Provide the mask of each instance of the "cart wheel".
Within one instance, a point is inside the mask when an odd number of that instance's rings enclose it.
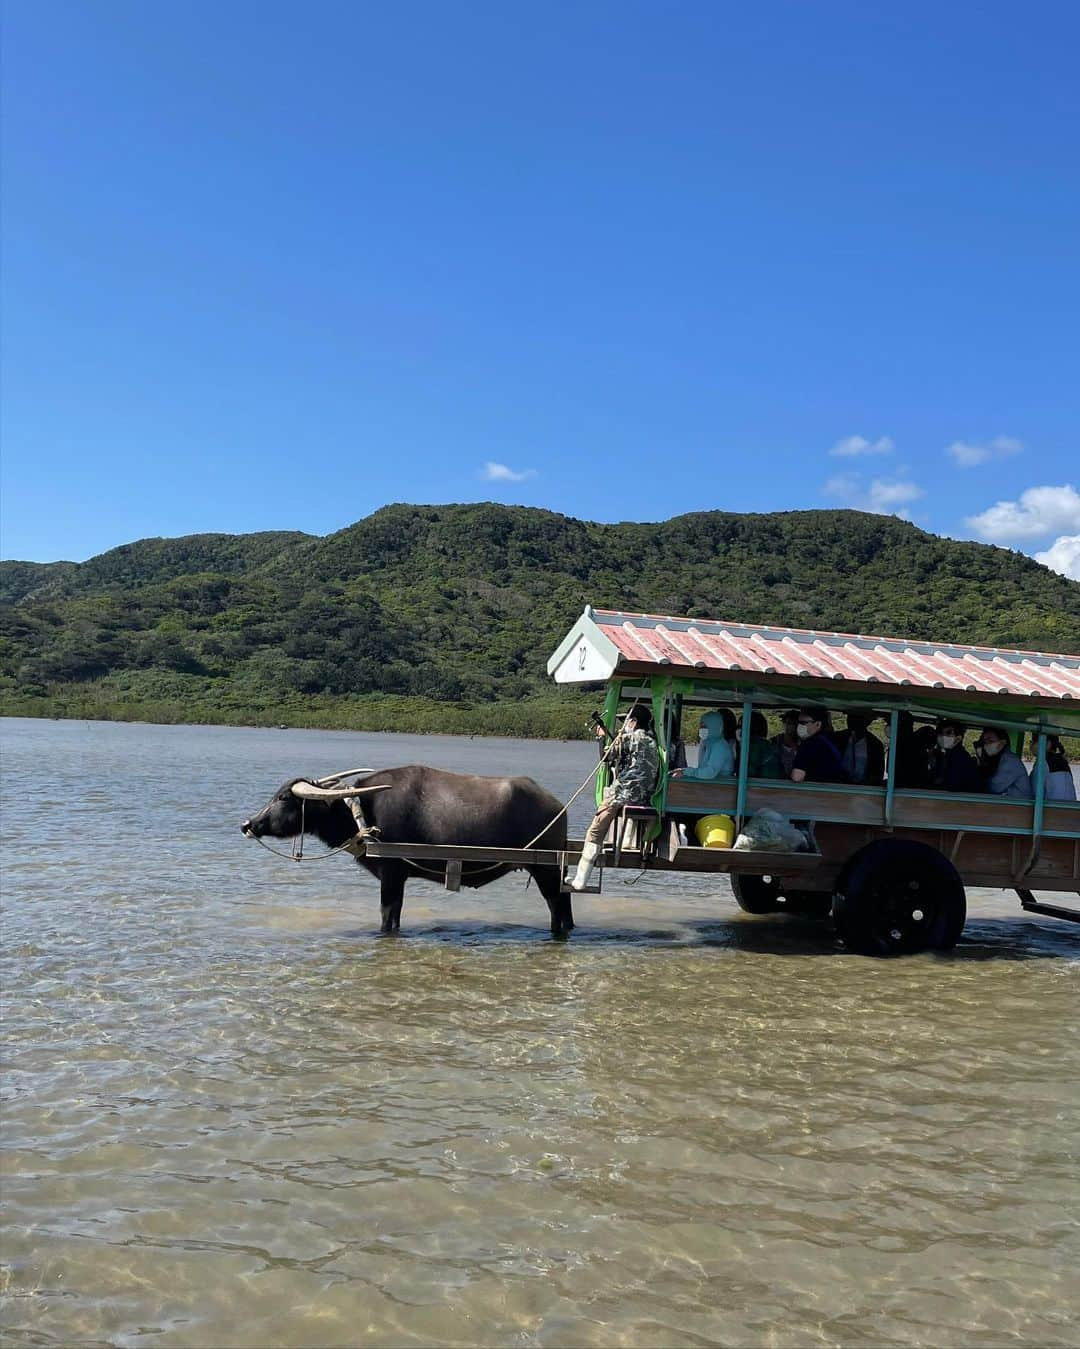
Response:
[[[786,901],[780,906],[783,910],[796,916],[818,919],[825,919],[831,916],[833,904],[833,891],[793,891],[787,894]]]
[[[771,876],[732,873],[729,877],[736,902],[743,911],[753,914],[761,914],[777,912],[782,906],[779,900],[782,888],[778,880]]]
[[[884,838],[868,844],[849,861],[838,882],[832,910],[839,934],[850,949],[872,955],[909,954],[924,950],[953,948],[962,932],[966,916],[965,890],[956,869],[940,852],[925,844]]]

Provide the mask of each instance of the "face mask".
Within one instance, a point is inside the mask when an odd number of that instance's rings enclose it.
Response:
[[[1004,745],[1000,742],[984,742],[984,752],[988,755],[995,756],[1001,752]]]
[[[941,735],[937,737],[937,744],[944,750],[948,750],[954,747],[956,743],[956,737],[948,735]]]
[[[699,728],[698,737],[699,741],[703,743],[709,739],[709,732],[706,727]]]
[[[797,734],[800,739],[805,740],[810,736],[811,732],[810,726],[805,724],[800,723],[797,728]]]

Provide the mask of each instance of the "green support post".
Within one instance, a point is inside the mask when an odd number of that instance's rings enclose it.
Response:
[[[885,809],[885,823],[887,827],[892,827],[893,819],[894,797],[896,782],[896,764],[899,710],[893,709],[890,715],[888,770],[886,786]]]
[[[1035,793],[1032,833],[1034,843],[1042,833],[1045,797],[1046,773],[1047,769],[1046,756],[1046,745],[1047,735],[1045,729],[1040,729],[1037,737],[1036,748]]]
[[[650,682],[650,688],[654,727],[660,758],[660,773],[656,788],[651,799],[652,804],[657,813],[657,820],[649,828],[647,835],[649,841],[656,839],[662,831],[666,805],[669,768],[669,725],[668,718],[672,684],[670,677],[664,678],[654,677]]]
[[[752,697],[748,695],[743,699],[742,718],[742,734],[738,776],[736,811],[736,831],[741,831],[744,821],[749,771],[750,747],[750,720],[753,707]]]
[[[1041,726],[1035,739],[1036,747],[1036,763],[1033,812],[1032,819],[1031,844],[1027,860],[1021,874],[1026,877],[1033,869],[1038,861],[1040,852],[1045,800],[1046,759],[1045,754],[1047,734],[1045,728]]]
[[[621,683],[613,682],[607,686],[603,719],[605,725],[609,732],[614,736],[617,720],[618,709],[621,692]],[[603,801],[603,793],[611,778],[611,772],[609,766],[605,765],[598,770],[595,782],[595,807],[599,809]]]

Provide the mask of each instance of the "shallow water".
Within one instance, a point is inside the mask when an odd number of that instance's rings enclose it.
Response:
[[[399,939],[377,938],[377,885],[345,856],[298,868],[243,840],[237,826],[289,775],[416,760],[481,772],[529,772],[565,799],[594,764],[590,745],[11,720],[3,728],[4,1249],[5,1341],[13,1345],[1076,1345],[1080,1340],[1079,930],[1022,914],[1014,897],[973,891],[968,929],[956,954],[880,963],[841,953],[822,924],[741,915],[722,881],[681,877],[609,880],[604,895],[576,901],[578,929],[567,945],[549,939],[544,902],[518,875],[458,896],[411,881]]]

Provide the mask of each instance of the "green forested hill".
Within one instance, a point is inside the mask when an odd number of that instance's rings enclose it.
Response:
[[[0,593],[5,601],[14,602],[32,595],[37,599],[55,599],[123,590],[136,590],[185,575],[205,573],[237,576],[254,569],[287,548],[310,539],[309,535],[292,531],[275,531],[243,535],[209,534],[170,539],[158,538],[146,539],[114,548],[81,564],[61,562],[47,564],[0,562]]]
[[[324,539],[288,532],[143,540],[79,564],[1,562],[0,706],[4,712],[413,729],[469,729],[531,733],[578,733],[581,704],[572,692],[554,691],[545,674],[545,660],[585,603],[628,609],[1068,651],[1080,651],[1080,587],[1018,553],[932,536],[899,519],[839,510],[743,515],[709,511],[655,524],[599,525],[533,509],[482,504],[440,507],[390,506]]]
[[[32,592],[59,582],[65,577],[78,571],[78,564],[64,562],[46,563],[3,561],[0,565],[0,604],[15,604]]]

